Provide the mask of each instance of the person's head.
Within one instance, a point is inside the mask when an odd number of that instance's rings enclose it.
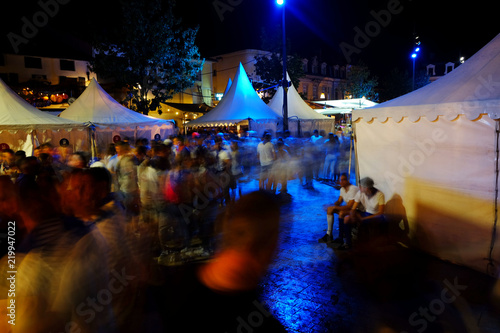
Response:
[[[148,149],[146,146],[142,145],[141,146],[137,146],[134,151],[134,153],[136,157],[139,161],[143,161],[146,157],[148,153]]]
[[[107,148],[106,155],[108,156],[112,156],[116,154],[116,150],[115,145],[114,143],[110,143]]]
[[[361,179],[359,184],[360,186],[360,190],[362,193],[369,194],[373,192],[374,188],[374,182],[370,177],[366,177]]]
[[[39,169],[39,162],[37,158],[33,156],[29,156],[18,161],[18,166],[20,170],[23,174],[30,175],[35,175],[38,173]]]
[[[15,154],[13,150],[11,149],[4,149],[2,152],[2,156],[4,163],[8,164],[10,165],[14,163],[15,159]]]
[[[117,155],[120,156],[128,154],[130,150],[130,146],[128,142],[122,141],[118,141],[117,143],[116,141],[115,147]]]
[[[313,132],[313,136],[318,137],[319,135],[319,134],[318,130],[314,130]]]
[[[16,162],[23,158],[26,158],[26,152],[22,150],[20,150],[15,152],[15,160]]]
[[[68,165],[69,166],[73,168],[79,168],[81,169],[86,167],[88,162],[84,153],[82,152],[76,152],[72,154],[71,154],[69,158],[67,163]]]
[[[238,142],[236,141],[232,141],[231,144],[231,150],[233,151],[237,151],[239,148]]]
[[[348,177],[346,173],[342,173],[340,176],[340,183],[341,187],[345,187],[349,185],[350,184],[349,181]]]
[[[263,136],[264,141],[266,142],[271,141],[272,135],[271,137],[271,133],[267,132],[265,132]]]
[[[53,146],[50,142],[44,142],[40,147],[40,152],[42,153],[53,154],[54,147]]]

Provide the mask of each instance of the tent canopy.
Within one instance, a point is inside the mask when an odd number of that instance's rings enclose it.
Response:
[[[268,106],[260,98],[254,89],[241,63],[240,64],[238,70],[228,92],[224,96],[217,106],[205,115],[189,122],[186,126],[190,127],[199,126],[199,127],[208,126],[233,125],[249,119],[256,121],[268,120],[278,120],[280,117]]]
[[[82,129],[87,127],[81,122],[66,119],[62,119],[48,113],[39,110],[25,101],[15,92],[0,79],[0,131],[7,130],[57,130],[63,129],[67,130],[76,129]]]
[[[102,127],[118,128],[156,126],[160,126],[173,123],[170,121],[146,116],[131,110],[121,105],[115,100],[99,85],[95,79],[92,79],[89,85],[76,101],[60,114],[59,117],[84,123],[88,123]]]
[[[431,121],[436,120],[438,116],[442,116],[450,120],[455,119],[459,114],[463,114],[470,120],[476,119],[482,114],[487,114],[493,119],[500,119],[500,90],[498,86],[500,75],[500,34],[458,68],[436,81],[410,93],[370,108],[353,112],[353,121],[363,118],[366,122],[376,118],[380,121],[386,121],[389,116],[398,122],[405,116],[414,122],[424,115]]]
[[[498,135],[500,107],[500,34],[458,68],[440,79],[406,95],[364,110],[354,110],[352,118],[355,126],[358,170],[360,177],[373,177],[376,187],[386,195],[386,218],[397,224],[407,222],[401,235],[403,242],[408,237],[420,248],[441,258],[498,276],[500,272],[500,233],[496,232],[499,181],[497,152],[500,144]]]
[[[331,119],[315,111],[304,101],[295,88],[292,83],[288,90],[287,95],[287,105],[288,117],[296,117],[300,120],[321,119],[326,120]],[[283,93],[284,91],[282,86],[280,86],[275,94],[268,104],[271,109],[279,116],[282,116],[283,104]]]

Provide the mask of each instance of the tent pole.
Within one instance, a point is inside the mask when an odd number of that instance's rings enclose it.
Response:
[[[356,128],[355,123],[351,126],[352,130],[351,136],[352,134],[351,140],[353,140],[354,144],[354,152],[355,164],[355,168],[356,184],[359,184],[359,177],[360,179],[359,170],[359,160],[357,148]],[[350,174],[350,169],[349,172]]]
[[[494,247],[496,239],[496,230],[498,218],[498,209],[499,177],[499,157],[500,155],[499,151],[500,147],[499,148],[500,130],[499,122],[497,119],[495,126],[495,135],[496,139],[495,146],[495,181],[495,192],[494,213],[494,217],[491,242],[487,260],[488,260],[487,269],[487,273],[492,276],[496,276],[497,271],[496,273],[493,269],[495,265],[494,261],[492,257]]]

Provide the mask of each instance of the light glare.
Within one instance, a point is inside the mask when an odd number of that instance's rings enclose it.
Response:
[[[284,4],[284,0],[277,0],[277,4],[279,5],[283,5]]]

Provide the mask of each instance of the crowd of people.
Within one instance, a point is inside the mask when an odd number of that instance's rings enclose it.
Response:
[[[212,289],[245,289],[255,286],[269,261],[277,238],[277,210],[270,199],[257,196],[247,201],[251,207],[235,205],[242,199],[242,188],[247,181],[258,178],[261,192],[270,195],[287,193],[287,181],[298,177],[302,186],[311,188],[313,179],[324,179],[335,182],[348,165],[349,138],[315,131],[312,136],[296,138],[287,133],[274,138],[267,131],[261,139],[249,133],[243,137],[217,132],[171,137],[163,141],[139,139],[134,142],[126,139],[113,143],[97,158],[91,159],[88,152],[74,152],[67,143],[56,147],[48,142],[36,147],[32,157],[22,151],[2,150],[0,162],[0,224],[2,234],[7,234],[7,223],[15,223],[15,246],[19,289],[18,315],[25,319],[13,330],[21,332],[43,332],[73,325],[89,332],[110,331],[110,325],[123,325],[127,320],[127,298],[134,298],[152,259],[165,266],[176,266],[195,261],[201,262],[220,256],[219,262],[241,263],[238,267],[231,267],[225,279],[216,273],[228,270],[229,265],[207,265],[199,279]],[[238,217],[232,206],[239,207],[236,211],[265,215],[252,219],[262,221],[262,228],[252,220],[252,229],[247,217]],[[238,254],[234,251],[222,251],[225,245],[250,249],[251,256]],[[0,258],[7,260],[7,248],[1,248]],[[269,211],[261,208],[263,202],[274,208]],[[235,235],[231,241],[222,232]],[[97,301],[87,295],[98,295]],[[228,218],[240,221],[227,223]],[[236,276],[246,276],[241,282]],[[106,302],[111,294],[113,301]]]

